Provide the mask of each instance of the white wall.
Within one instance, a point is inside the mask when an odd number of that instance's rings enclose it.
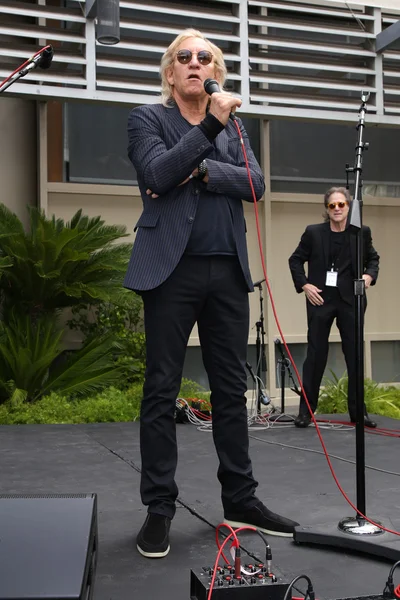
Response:
[[[28,220],[27,205],[35,205],[37,201],[37,147],[36,124],[36,102],[32,100],[27,100],[16,98],[6,98],[6,91],[0,98],[0,176],[1,188],[0,201],[12,210],[26,224]]]

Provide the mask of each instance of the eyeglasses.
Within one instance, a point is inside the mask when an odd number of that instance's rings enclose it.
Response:
[[[189,64],[192,59],[193,54],[197,54],[197,59],[200,64],[205,66],[211,64],[213,57],[212,53],[206,50],[201,50],[198,52],[193,52],[187,49],[183,49],[178,51],[176,56],[179,63],[184,64]]]
[[[333,202],[328,204],[327,207],[331,210],[336,209],[334,208],[338,207],[341,209],[343,209],[348,204],[347,200],[346,202],[340,201],[342,202]]]

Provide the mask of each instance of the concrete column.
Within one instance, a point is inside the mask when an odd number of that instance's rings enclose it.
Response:
[[[28,223],[27,205],[37,205],[37,149],[36,102],[32,100],[8,97],[6,91],[0,98],[0,182],[1,188],[0,201],[17,214],[24,224]]]

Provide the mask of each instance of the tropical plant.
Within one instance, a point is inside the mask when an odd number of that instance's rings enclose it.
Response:
[[[72,397],[92,393],[119,381],[122,370],[127,371],[127,366],[121,367],[116,364],[113,356],[123,351],[111,334],[98,337],[79,351],[65,354],[62,350],[61,339],[63,332],[58,323],[56,315],[39,315],[33,324],[29,317],[13,313],[8,324],[0,323],[0,403],[8,399],[12,402],[25,401],[33,401],[44,394],[54,391]],[[130,363],[131,374],[135,372],[135,363]]]
[[[370,379],[366,378],[364,381],[364,398],[367,410],[374,414],[379,414],[399,419],[400,417],[400,389],[393,386],[386,386],[378,383]],[[327,414],[342,413],[346,413],[348,409],[347,404],[348,377],[344,374],[340,378],[331,370],[331,377],[324,378],[318,402],[318,412]]]
[[[50,366],[61,352],[60,343],[62,332],[57,324],[57,317],[53,315],[43,315],[33,323],[28,316],[14,314],[9,315],[8,323],[0,322],[0,400],[4,401],[9,397],[13,400],[20,398],[24,400],[33,398],[48,376]]]
[[[122,280],[128,263],[131,245],[114,243],[126,234],[126,227],[104,224],[100,217],[88,218],[79,210],[68,223],[54,217],[48,218],[38,209],[30,207],[30,227],[26,233],[20,219],[3,205],[0,205],[0,306],[3,320],[0,324],[0,402],[10,399],[14,401],[35,400],[44,394],[55,391],[73,396],[91,393],[120,380],[122,373],[132,375],[137,369],[137,362],[134,358],[122,367],[118,362],[124,351],[113,331],[99,332],[78,352],[63,354],[61,342],[63,331],[61,324],[61,309],[83,303],[95,304],[123,296]]]
[[[7,312],[14,308],[35,319],[38,314],[86,302],[91,303],[110,300],[120,290],[122,277],[126,270],[130,253],[131,244],[115,244],[114,242],[127,235],[125,226],[106,225],[100,217],[88,218],[79,210],[68,223],[54,217],[48,218],[41,211],[34,207],[29,207],[30,219],[30,227],[26,233],[19,218],[5,206],[0,204],[0,265],[2,304],[3,315],[7,320]]]

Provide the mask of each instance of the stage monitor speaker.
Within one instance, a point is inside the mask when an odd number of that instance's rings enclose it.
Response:
[[[97,494],[33,495],[2,495],[0,497],[0,600],[87,600],[92,599],[97,555]]]

